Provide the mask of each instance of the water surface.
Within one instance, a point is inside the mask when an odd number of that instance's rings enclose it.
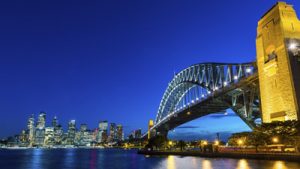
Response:
[[[3,169],[78,169],[145,169],[219,169],[300,169],[300,163],[293,162],[277,161],[255,160],[238,159],[218,158],[185,157],[177,156],[153,156],[149,157],[142,155],[138,155],[135,150],[105,149],[30,149],[24,150],[0,150],[0,168]]]

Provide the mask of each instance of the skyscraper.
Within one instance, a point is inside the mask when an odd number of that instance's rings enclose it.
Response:
[[[55,135],[54,131],[54,127],[45,127],[45,133],[44,146],[52,146],[55,144],[55,140],[54,133]]]
[[[37,128],[42,129],[46,128],[45,127],[46,117],[46,113],[44,112],[40,112],[38,119],[37,126]]]
[[[67,143],[69,145],[74,145],[75,136],[76,132],[76,124],[75,120],[71,120],[68,124],[68,128]]]
[[[99,124],[99,130],[103,131],[107,131],[108,127],[108,122],[106,121],[100,121]]]
[[[57,117],[55,115],[52,121],[52,127],[55,127],[53,128],[57,127],[58,123]]]
[[[54,129],[54,138],[55,144],[60,145],[62,142],[63,137],[64,133],[62,126],[58,124]]]
[[[108,137],[107,133],[108,127],[108,122],[106,121],[100,121],[99,124],[99,132],[98,130],[99,134],[99,139],[98,137],[99,142],[107,142],[107,135]]]
[[[110,123],[110,130],[109,137],[109,141],[112,142],[116,140],[116,124],[114,123]]]
[[[85,132],[87,129],[87,124],[81,124],[80,127],[80,132]]]
[[[42,146],[44,145],[45,133],[45,127],[46,117],[46,113],[44,112],[40,112],[38,119],[37,124],[35,131],[35,137],[34,144],[37,146]]]
[[[34,136],[35,132],[34,121],[34,115],[32,114],[28,120],[27,126],[28,130],[28,139],[30,146],[32,146],[34,142]]]
[[[133,138],[136,139],[140,139],[142,135],[141,129],[136,129],[138,130],[134,130]]]
[[[122,137],[124,137],[123,132],[123,126],[121,125],[117,125],[116,135],[116,139],[117,141],[121,141],[125,138]]]
[[[35,133],[34,145],[39,146],[37,147],[42,146],[44,145],[45,133],[45,128],[36,128]]]

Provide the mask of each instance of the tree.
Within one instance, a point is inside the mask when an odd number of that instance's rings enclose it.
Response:
[[[146,146],[146,148],[151,148],[152,150],[154,146],[156,150],[157,149],[158,149],[166,147],[167,144],[166,144],[168,140],[165,136],[159,135],[156,136],[151,138]]]
[[[177,144],[177,145],[180,149],[182,152],[184,148],[185,148],[186,144],[183,140],[180,140]]]

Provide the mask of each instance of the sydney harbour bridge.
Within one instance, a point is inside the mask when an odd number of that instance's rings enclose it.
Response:
[[[221,112],[227,109],[231,109],[252,129],[256,128],[259,124],[257,119],[262,119],[262,123],[269,123],[274,121],[299,120],[300,90],[300,23],[292,6],[283,2],[278,2],[262,17],[258,23],[256,43],[257,55],[256,61],[249,63],[203,63],[195,64],[177,73],[169,83],[162,97],[154,122],[150,119],[149,126],[149,130],[143,137],[151,137],[158,134],[163,135],[167,135],[168,131],[173,129],[185,123],[209,114]]]

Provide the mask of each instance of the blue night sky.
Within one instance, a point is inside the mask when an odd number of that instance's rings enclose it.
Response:
[[[79,123],[87,123],[90,128],[96,128],[99,120],[106,120],[124,125],[126,134],[135,128],[141,128],[145,131],[149,119],[154,119],[162,96],[173,74],[193,64],[201,62],[246,62],[255,60],[255,42],[257,21],[277,1],[273,0],[260,0],[200,1],[154,0],[144,1],[138,0],[80,1],[74,0],[70,1],[54,0],[32,1],[26,0],[20,1],[11,0],[0,2],[0,111],[1,118],[0,129],[0,137],[16,134],[26,127],[28,118],[33,112],[37,116],[40,111],[47,111],[47,120],[48,126],[54,115],[57,115],[60,122],[65,128],[68,120],[75,119],[79,128]],[[227,116],[219,114],[201,118],[181,126],[171,133],[171,137],[191,136],[195,138],[206,137],[212,138],[217,131],[224,135],[233,132],[249,130],[238,117],[229,112]],[[300,14],[300,0],[289,0],[296,10]]]

